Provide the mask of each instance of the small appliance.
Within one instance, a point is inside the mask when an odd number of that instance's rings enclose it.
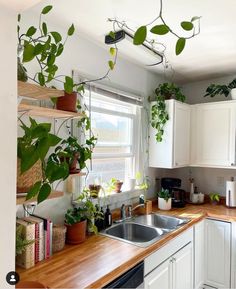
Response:
[[[170,178],[166,177],[168,178],[162,178],[161,181],[161,187],[164,189],[168,189],[171,195],[172,199],[172,207],[174,207],[181,208],[185,206],[185,191],[179,187],[181,187],[181,179],[175,178]]]
[[[233,178],[232,177],[231,181],[227,181],[226,184],[226,206],[229,207],[236,207],[236,180],[235,182]]]

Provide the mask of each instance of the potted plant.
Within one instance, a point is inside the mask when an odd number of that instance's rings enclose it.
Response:
[[[170,210],[171,208],[171,196],[169,192],[169,190],[165,189],[162,188],[160,192],[158,192],[158,208],[161,210]]]
[[[156,99],[154,104],[152,105],[151,110],[151,126],[157,130],[156,135],[156,140],[157,142],[161,142],[163,138],[165,124],[169,119],[168,113],[166,109],[166,105],[165,100],[170,99],[175,99],[180,101],[183,102],[185,101],[185,97],[181,91],[181,89],[173,83],[161,83],[155,90],[155,95]]]
[[[210,193],[209,198],[210,196],[211,204],[214,205],[218,205],[220,202],[220,195],[217,193]]]
[[[93,198],[98,198],[99,193],[101,189],[101,185],[93,184],[89,184],[89,188],[90,196]]]
[[[227,85],[223,85],[211,84],[206,90],[206,94],[203,96],[206,97],[208,96],[213,97],[217,95],[225,95],[223,96],[228,97],[229,94],[231,94],[232,99],[236,99],[236,79],[235,79],[232,81]]]

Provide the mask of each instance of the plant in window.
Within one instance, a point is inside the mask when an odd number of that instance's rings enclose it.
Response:
[[[167,111],[166,110],[166,105],[165,100],[170,99],[175,99],[180,101],[183,102],[185,101],[185,97],[181,91],[181,89],[173,83],[164,83],[162,84],[161,84],[155,89],[156,103],[152,105],[151,110],[151,125],[156,131],[155,137],[157,142],[162,142],[163,138],[164,130],[166,123],[169,119],[169,116]]]

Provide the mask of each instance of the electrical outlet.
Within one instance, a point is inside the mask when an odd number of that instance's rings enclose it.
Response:
[[[217,186],[223,187],[225,183],[225,181],[224,177],[218,176],[217,179]]]

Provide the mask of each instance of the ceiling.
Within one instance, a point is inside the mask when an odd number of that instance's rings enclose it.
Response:
[[[163,0],[163,13],[167,23],[173,30],[179,33],[183,32],[179,24],[182,20],[190,20],[192,16],[202,16],[201,21],[201,34],[187,42],[185,49],[181,55],[175,56],[175,47],[176,37],[169,35],[163,36],[159,36],[159,40],[163,42],[167,47],[166,55],[174,70],[174,80],[180,83],[184,83],[235,74],[236,70],[236,22],[235,18],[236,4],[236,0],[229,0],[225,1],[219,0]],[[73,22],[79,31],[100,45],[105,47],[104,40],[104,35],[112,29],[111,23],[106,20],[115,17],[119,20],[125,20],[131,27],[136,28],[154,19],[159,10],[159,0],[65,0],[52,0],[50,1],[43,1],[38,5],[45,6],[45,3],[52,3],[54,10],[52,16],[56,18],[55,20],[67,24]],[[120,53],[125,57],[140,64],[145,68],[157,73],[164,70],[160,65],[153,68],[147,67],[145,62],[141,57],[137,60],[130,49],[120,49]],[[35,9],[39,9],[36,5]],[[187,35],[185,31],[183,35]]]

